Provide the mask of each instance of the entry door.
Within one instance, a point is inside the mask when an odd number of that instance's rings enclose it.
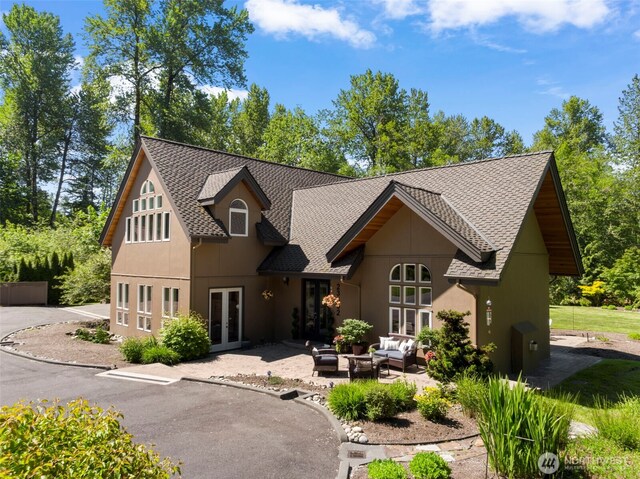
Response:
[[[322,298],[330,293],[330,284],[328,280],[303,280],[303,294],[304,326],[305,338],[327,341],[333,333],[329,315],[330,313],[327,307],[322,305]]]
[[[242,331],[242,288],[225,288],[223,289],[214,289],[210,290],[209,309],[209,334],[211,341],[211,351],[218,351],[237,348],[241,347]]]

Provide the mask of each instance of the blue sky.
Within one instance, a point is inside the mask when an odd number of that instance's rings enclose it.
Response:
[[[246,64],[248,81],[267,88],[273,101],[291,108],[300,106],[311,114],[322,108],[330,108],[340,89],[348,88],[350,75],[362,73],[368,68],[393,73],[404,89],[419,88],[428,91],[432,113],[441,110],[448,114],[462,114],[469,118],[486,115],[501,123],[505,128],[518,130],[528,145],[550,110],[572,94],[586,99],[601,109],[608,129],[616,118],[618,98],[635,73],[640,73],[640,0],[618,1],[600,0],[235,0],[229,3],[248,9],[256,30],[247,43],[249,58]],[[26,1],[38,10],[45,10],[59,15],[64,29],[76,37],[79,57],[87,53],[80,34],[85,16],[103,12],[101,1],[86,0]],[[0,0],[0,11],[6,12],[14,2]]]

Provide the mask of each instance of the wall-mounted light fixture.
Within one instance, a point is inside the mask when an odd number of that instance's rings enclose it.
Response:
[[[289,277],[286,276],[282,278],[283,282],[284,285],[288,286],[289,284]]]
[[[529,342],[529,350],[532,351],[537,351],[538,349],[538,344],[536,341],[532,340],[530,341]]]
[[[486,320],[487,326],[491,326],[492,322],[492,303],[490,299],[489,298],[486,302],[486,307],[487,305],[486,312]]]

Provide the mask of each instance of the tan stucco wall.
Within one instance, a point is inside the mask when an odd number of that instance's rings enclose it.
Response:
[[[114,333],[129,336],[150,334],[136,329],[136,311],[138,284],[153,285],[152,298],[152,328],[154,333],[160,328],[162,307],[162,287],[180,287],[180,310],[188,313],[189,307],[190,243],[177,218],[167,193],[163,190],[157,175],[146,158],[142,158],[142,162],[130,194],[126,199],[123,211],[114,233],[112,247],[111,308],[111,328]],[[148,179],[154,183],[156,197],[160,193],[163,197],[163,207],[153,212],[171,212],[170,233],[170,241],[129,243],[125,243],[125,218],[132,215],[133,207],[133,200],[138,199],[141,186]],[[130,311],[129,327],[124,327],[116,324],[116,290],[118,282],[128,283],[130,290]]]
[[[440,327],[434,315],[440,309],[475,310],[475,301],[473,295],[448,282],[444,275],[457,249],[448,240],[407,207],[403,207],[366,243],[364,259],[353,277],[340,285],[341,305],[340,316],[336,318],[336,327],[346,318],[355,318],[362,319],[374,325],[374,329],[369,338],[371,342],[377,342],[378,335],[385,335],[389,330],[389,274],[392,267],[400,263],[424,264],[431,270],[432,281],[431,285],[433,298],[431,307],[414,307],[432,311],[433,327]],[[287,297],[300,307],[300,291],[297,285],[297,292]],[[287,311],[291,311],[293,303],[281,308],[279,315],[284,316]],[[332,288],[335,294],[337,290],[338,280],[332,280]],[[282,325],[276,330],[279,334],[287,329]],[[472,337],[475,337],[475,328],[472,328]]]
[[[492,356],[496,370],[503,372],[512,371],[511,356],[511,330],[513,325],[527,320],[537,329],[530,337],[538,343],[538,351],[530,352],[527,344],[522,359],[524,372],[530,372],[537,366],[540,360],[549,357],[550,349],[549,343],[548,254],[534,213],[530,210],[517,240],[510,259],[498,287],[484,286],[480,288],[479,303],[479,344],[496,343],[497,349]],[[486,301],[490,298],[492,303],[493,317],[492,327],[487,327],[485,318]]]
[[[271,249],[262,245],[257,236],[255,225],[261,218],[260,206],[244,184],[240,182],[215,206],[214,215],[228,227],[228,209],[231,202],[238,198],[244,200],[249,210],[248,237],[232,237],[225,243],[204,243],[193,250],[193,264],[194,270],[193,287],[191,293],[192,309],[208,319],[209,289],[216,288],[242,287],[243,291],[243,310],[244,316],[243,335],[254,343],[272,340],[274,336],[273,317],[273,305],[276,300],[265,301],[260,293],[266,289],[270,289],[270,278],[258,275],[256,271]]]

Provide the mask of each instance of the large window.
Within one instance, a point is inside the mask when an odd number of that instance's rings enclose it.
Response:
[[[116,324],[124,326],[128,326],[129,322],[129,284],[117,282],[116,301]]]
[[[137,329],[149,332],[151,331],[152,299],[152,286],[146,285],[138,285]]]
[[[179,304],[179,289],[175,288],[163,287],[163,317],[168,318],[172,318],[176,316],[178,312]]]
[[[146,180],[143,184],[140,190],[140,197],[133,200],[133,214],[125,219],[125,242],[128,243],[170,241],[170,212],[158,212],[163,207],[163,196],[155,193],[155,187],[152,181]]]
[[[236,199],[231,202],[229,210],[229,232],[231,236],[248,236],[248,209],[246,203],[242,200]]]
[[[393,266],[389,273],[389,332],[414,336],[425,326],[431,327],[431,316],[432,296],[431,275],[429,270],[424,264],[402,263]]]

